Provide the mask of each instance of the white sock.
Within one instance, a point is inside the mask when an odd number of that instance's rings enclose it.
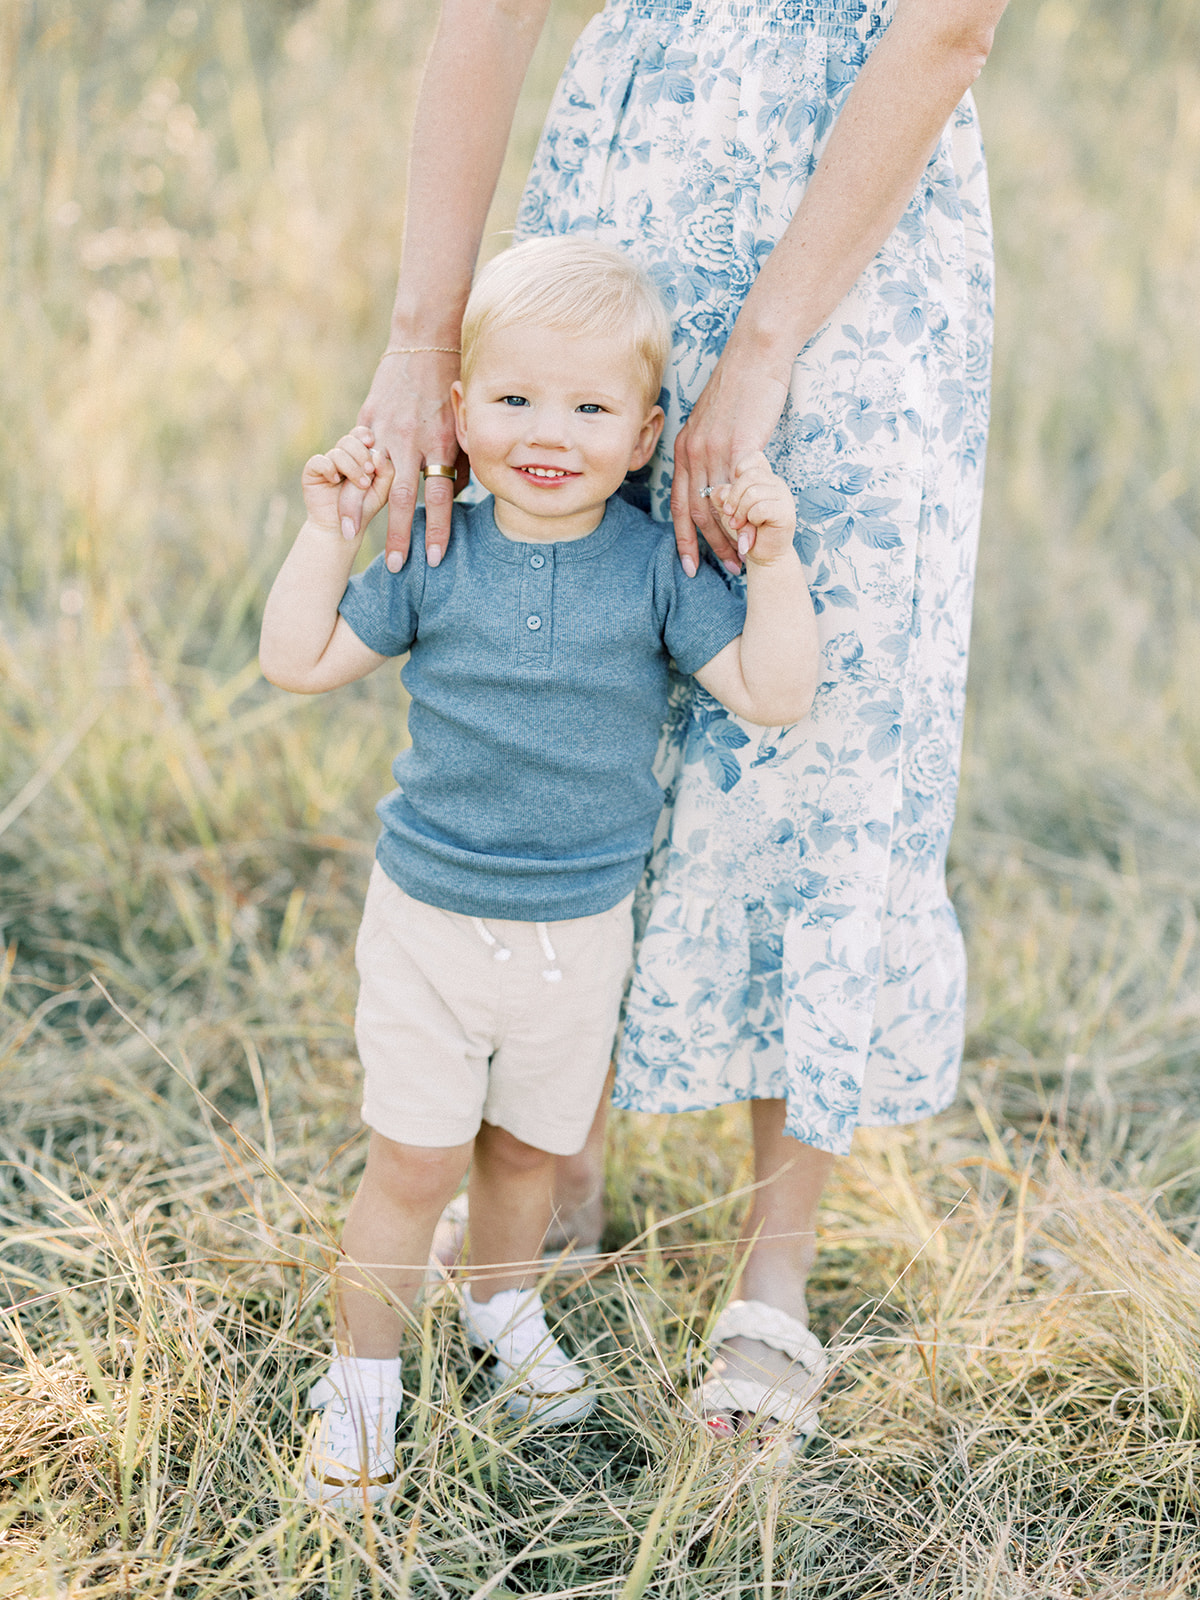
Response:
[[[536,1287],[523,1290],[496,1291],[489,1300],[482,1302],[475,1301],[468,1282],[462,1289],[462,1300],[469,1315],[489,1321],[499,1321],[501,1331],[508,1332],[520,1323],[543,1310],[541,1296]]]
[[[398,1407],[402,1397],[400,1357],[376,1359],[335,1354],[327,1371],[327,1377],[335,1389],[349,1400],[379,1404],[395,1400]]]

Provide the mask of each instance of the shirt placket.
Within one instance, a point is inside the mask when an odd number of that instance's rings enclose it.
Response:
[[[518,662],[526,664],[548,664],[551,656],[554,553],[552,549],[528,548],[523,548],[521,584],[519,590],[519,631]]]

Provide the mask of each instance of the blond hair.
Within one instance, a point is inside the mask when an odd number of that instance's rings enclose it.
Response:
[[[482,335],[488,330],[532,323],[566,334],[609,337],[627,341],[649,404],[657,401],[671,347],[672,327],[662,300],[644,271],[618,250],[589,239],[556,236],[527,240],[496,257],[481,270],[468,299],[462,326],[462,379],[469,382]]]

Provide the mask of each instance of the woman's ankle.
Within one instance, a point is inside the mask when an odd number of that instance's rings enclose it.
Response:
[[[808,1272],[806,1268],[795,1267],[780,1269],[766,1263],[760,1264],[748,1259],[737,1287],[735,1298],[758,1301],[782,1311],[807,1326],[808,1322],[808,1309],[807,1296]]]

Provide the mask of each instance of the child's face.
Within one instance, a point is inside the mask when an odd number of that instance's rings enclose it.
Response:
[[[605,504],[629,472],[647,463],[663,426],[662,408],[647,402],[634,361],[625,345],[605,337],[575,336],[531,325],[492,329],[483,334],[468,384],[455,383],[452,394],[459,443],[469,455],[474,474],[495,497],[496,523],[508,537],[530,542],[574,539],[592,532],[603,517]]]

